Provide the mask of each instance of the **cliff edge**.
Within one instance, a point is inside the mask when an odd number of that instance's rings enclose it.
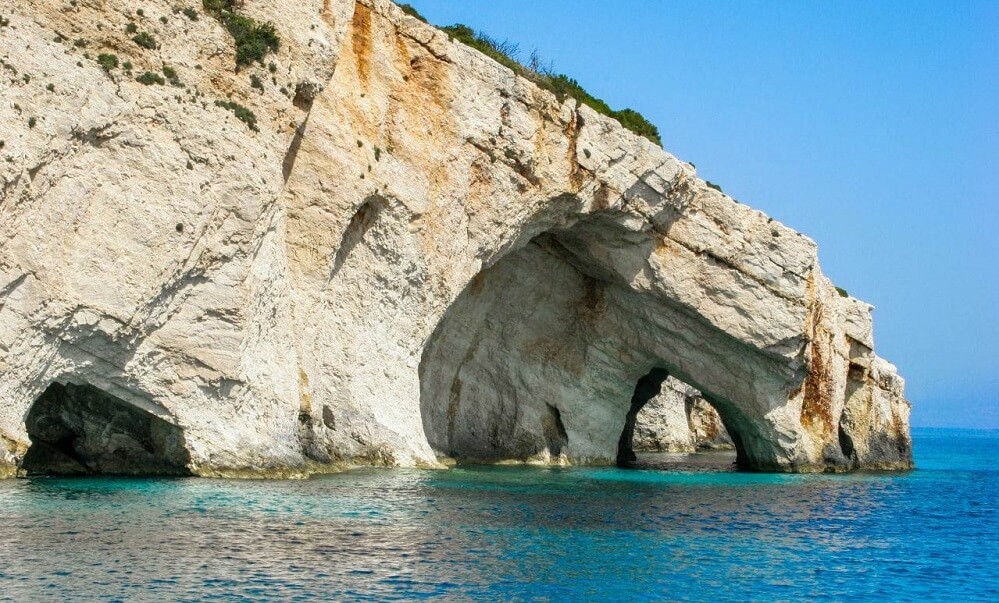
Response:
[[[300,475],[348,464],[437,465],[444,455],[461,460],[612,463],[642,396],[635,385],[650,375],[670,375],[698,389],[718,412],[746,469],[785,471],[911,468],[908,404],[896,369],[874,353],[870,305],[840,294],[820,270],[813,241],[706,185],[691,166],[571,98],[563,101],[384,0],[248,0],[229,18],[202,2],[0,0],[0,445],[0,472],[125,470],[131,458],[203,475]],[[235,26],[271,23],[281,43],[270,46],[266,31],[247,41]]]

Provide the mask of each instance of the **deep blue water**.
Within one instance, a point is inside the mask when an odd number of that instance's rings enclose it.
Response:
[[[999,432],[924,430],[915,432],[917,470],[908,474],[789,475],[602,469],[481,468],[440,471],[408,470],[361,470],[303,481],[239,481],[192,479],[41,479],[0,481],[0,600],[339,600],[398,599],[588,601],[697,600],[999,600],[999,475],[994,460],[999,452]]]

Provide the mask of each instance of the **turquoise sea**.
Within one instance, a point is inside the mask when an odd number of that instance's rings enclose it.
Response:
[[[239,481],[196,479],[37,479],[0,481],[0,601],[419,600],[571,601],[999,600],[999,432],[918,430],[914,433],[917,470],[906,474],[797,475],[746,474],[694,466],[683,470],[553,469],[518,467],[467,468],[450,470],[359,470],[301,481]]]

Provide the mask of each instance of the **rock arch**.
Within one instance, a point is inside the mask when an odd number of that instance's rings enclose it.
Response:
[[[879,459],[858,443],[881,431],[907,437],[907,409],[896,374],[886,369],[884,394],[876,394],[869,306],[839,295],[819,269],[814,242],[698,180],[695,169],[584,106],[548,94],[474,51],[384,5],[361,0],[347,28],[334,76],[309,109],[308,126],[282,196],[291,288],[294,292],[301,408],[309,458],[433,465],[434,453],[488,461],[514,458],[542,462],[613,463],[636,381],[656,366],[697,388],[725,418],[748,469],[791,471],[836,470],[878,463],[903,469],[912,463],[904,452]],[[861,418],[844,422],[846,366],[855,361],[865,365],[850,416]]]
[[[778,365],[773,359],[734,340],[691,311],[650,290],[644,272],[655,251],[654,236],[624,227],[614,212],[583,216],[566,228],[548,229],[474,277],[447,311],[425,348],[420,367],[422,416],[427,439],[436,453],[472,461],[520,460],[538,462],[610,463],[627,460],[635,416],[669,373],[697,386],[720,412],[733,435],[743,467],[776,468],[796,462],[783,445],[774,419],[791,394],[793,374],[774,379]]]
[[[711,404],[701,396],[701,392],[671,376],[662,384],[661,393],[651,400],[639,411],[636,421],[633,442],[633,451],[648,453],[689,453],[699,451],[709,451],[734,450],[734,445],[722,418]]]
[[[91,385],[53,382],[31,406],[25,420],[26,432],[31,443],[21,461],[19,469],[23,475],[189,475],[190,458],[185,446],[183,431],[180,427],[150,412]]]
[[[661,368],[654,368],[645,375],[639,379],[634,391],[618,445],[616,461],[619,466],[627,466],[637,460],[633,446],[635,428],[639,412],[651,401],[661,393],[663,384],[669,377],[668,370]]]

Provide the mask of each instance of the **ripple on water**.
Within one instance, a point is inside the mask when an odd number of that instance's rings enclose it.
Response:
[[[717,467],[694,466],[692,470],[546,469],[519,467],[460,468],[449,471],[361,470],[303,481],[250,482],[188,479],[37,479],[0,482],[0,599],[203,600],[422,599],[426,598],[518,600],[794,599],[837,600],[849,598],[992,600],[999,598],[998,473],[990,466],[999,449],[999,438],[916,432],[917,471],[905,474],[783,475],[731,473]]]

